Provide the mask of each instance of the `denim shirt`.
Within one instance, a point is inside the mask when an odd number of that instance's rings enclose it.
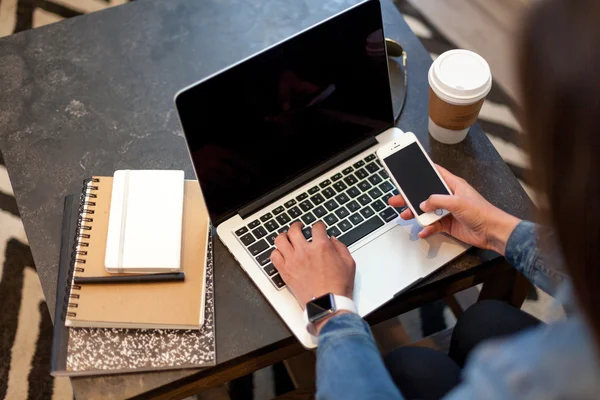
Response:
[[[507,338],[487,341],[475,349],[463,371],[462,382],[444,398],[453,400],[474,399],[600,399],[600,367],[597,357],[598,352],[590,332],[581,316],[574,312],[563,321],[530,329]],[[352,314],[341,314],[330,319],[323,327],[320,333],[317,357],[317,399],[403,399],[402,395],[395,385],[385,367],[380,353],[368,326],[359,316]],[[536,285],[551,295],[556,296],[559,292],[567,293],[565,310],[569,310],[574,302],[570,294],[568,278],[559,268],[552,267],[540,257],[539,240],[552,233],[529,222],[521,222],[512,233],[506,247],[506,259]]]

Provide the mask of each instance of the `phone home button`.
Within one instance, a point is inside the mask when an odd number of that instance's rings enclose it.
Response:
[[[443,210],[441,209],[437,209],[434,211],[435,215],[440,216],[443,214]]]

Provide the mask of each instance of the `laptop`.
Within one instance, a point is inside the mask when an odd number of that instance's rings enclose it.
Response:
[[[306,348],[315,348],[318,340],[307,332],[302,309],[269,259],[277,235],[298,220],[304,224],[303,232],[307,240],[311,240],[311,226],[318,221],[325,222],[329,235],[334,235],[349,247],[357,266],[354,297],[360,316],[366,315],[465,251],[467,246],[443,234],[423,241],[416,236],[421,228],[413,221],[402,221],[397,210],[387,205],[388,198],[399,193],[375,156],[379,143],[386,143],[404,133],[395,127],[381,11],[379,1],[370,0],[361,3],[269,48],[182,90],[176,95],[175,101],[192,161],[211,218],[219,237],[292,332]]]

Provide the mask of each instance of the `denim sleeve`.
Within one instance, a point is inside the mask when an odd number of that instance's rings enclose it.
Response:
[[[505,254],[506,258],[516,269],[522,273],[534,284],[549,294],[554,296],[558,288],[563,282],[568,281],[567,275],[561,270],[562,262],[562,258],[553,232],[548,229],[527,221],[521,221],[511,234],[507,242]],[[540,246],[541,240],[552,245],[546,246],[549,252],[543,258],[540,254]]]
[[[317,354],[317,399],[403,399],[400,394],[385,366],[377,346],[371,334],[368,324],[356,314],[341,314],[330,319],[321,329]]]

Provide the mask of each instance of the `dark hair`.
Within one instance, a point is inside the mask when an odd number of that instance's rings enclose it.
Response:
[[[600,2],[596,0],[545,0],[532,7],[523,27],[520,55],[519,73],[524,109],[523,117],[531,159],[534,183],[545,197],[548,209],[541,214],[545,222],[553,226],[558,236],[568,272],[571,277],[579,304],[592,328],[597,344],[600,345],[600,241],[600,10]]]

